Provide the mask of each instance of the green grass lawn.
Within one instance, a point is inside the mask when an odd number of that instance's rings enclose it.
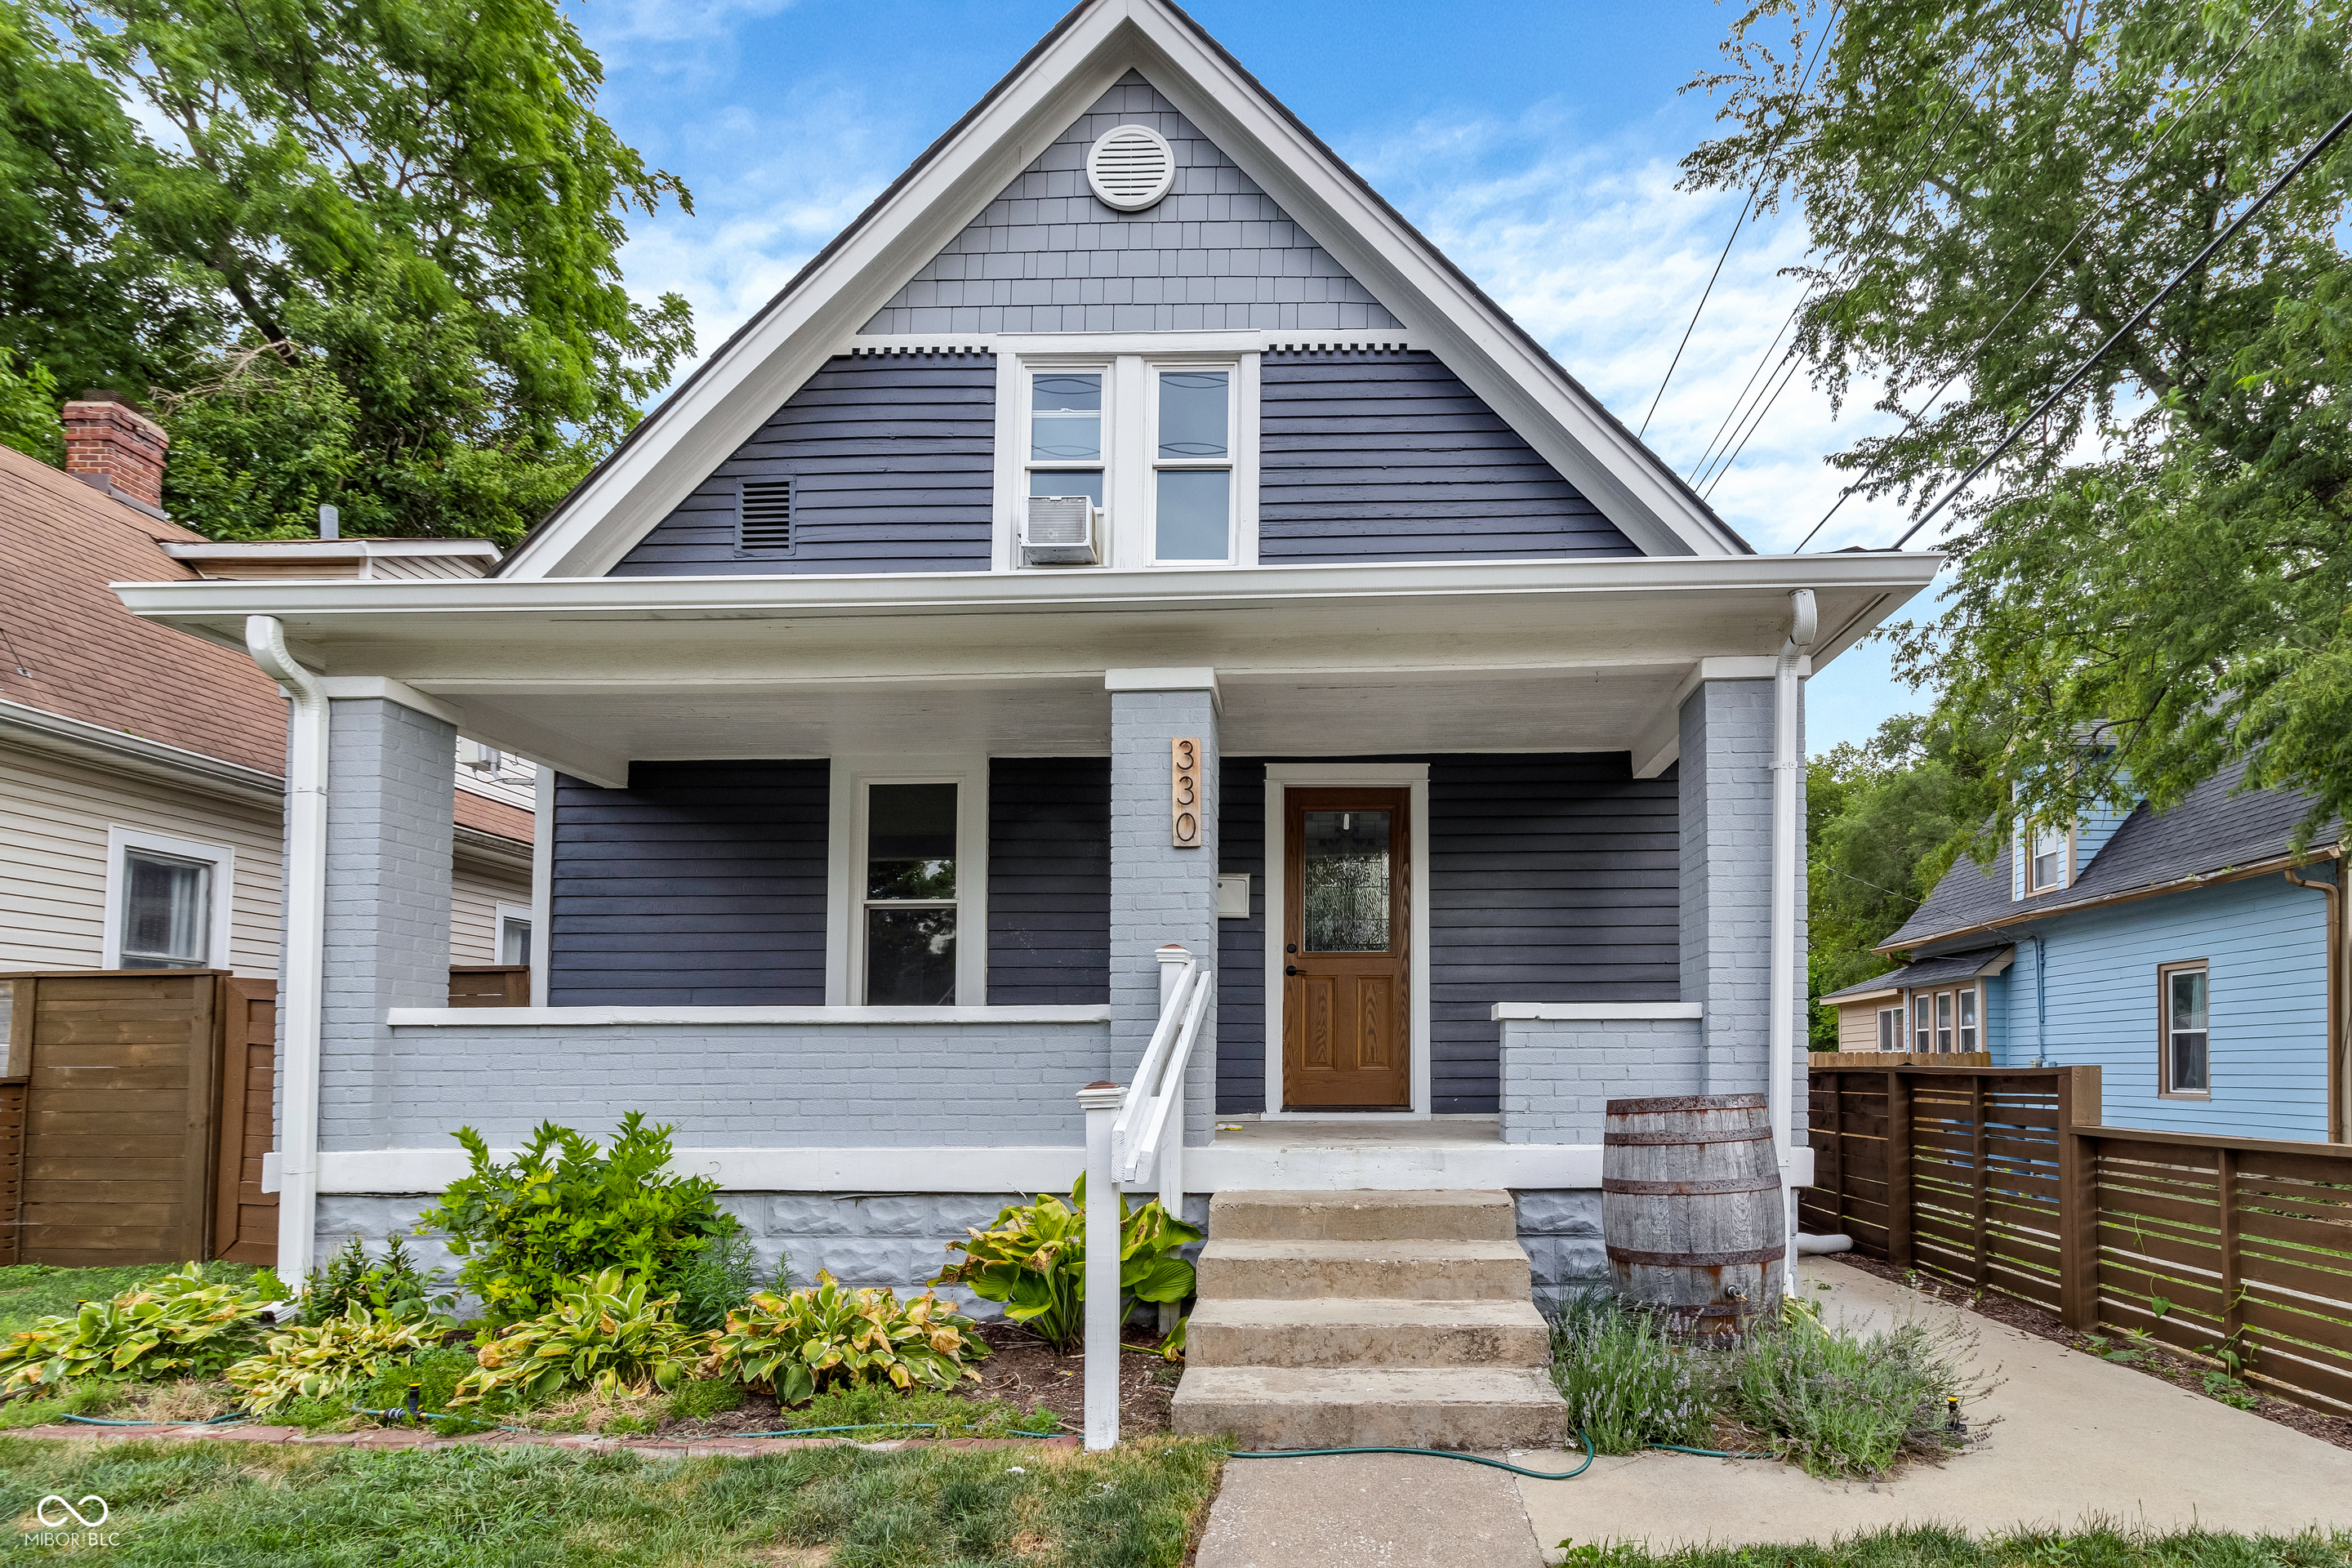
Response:
[[[659,1459],[525,1447],[376,1452],[217,1443],[68,1444],[0,1437],[0,1492],[9,1524],[0,1557],[48,1555],[22,1542],[43,1495],[104,1497],[120,1540],[101,1553],[113,1563],[243,1565],[419,1563],[515,1568],[578,1564],[811,1565],[838,1568],[1175,1568],[1214,1486],[1221,1457],[1211,1444],[1156,1439],[1101,1456],[1038,1448],[872,1452],[841,1446],[754,1458]]]
[[[1843,1540],[1831,1546],[1708,1547],[1654,1555],[1634,1547],[1569,1542],[1566,1554],[1554,1553],[1570,1568],[2346,1568],[2352,1563],[2352,1534],[2255,1537],[2194,1531],[2158,1534],[2113,1528],[1974,1539],[1954,1528],[1927,1526],[1880,1531]]]

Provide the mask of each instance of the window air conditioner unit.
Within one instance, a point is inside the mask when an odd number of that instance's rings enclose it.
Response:
[[[1073,566],[1099,564],[1097,525],[1101,512],[1087,496],[1030,498],[1024,502],[1019,535],[1024,564],[1035,566]]]

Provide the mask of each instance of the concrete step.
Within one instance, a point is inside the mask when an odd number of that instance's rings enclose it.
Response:
[[[1213,1217],[1211,1237],[1198,1258],[1198,1294],[1202,1300],[1279,1300],[1404,1299],[1424,1300],[1528,1300],[1532,1295],[1529,1260],[1516,1241],[1329,1241],[1220,1239]]]
[[[1515,1206],[1508,1193],[1498,1191],[1400,1191],[1354,1190],[1325,1193],[1264,1191],[1218,1192],[1211,1201],[1210,1234],[1226,1238],[1352,1241],[1393,1240],[1512,1240],[1517,1235]]]
[[[1560,1446],[1567,1438],[1568,1410],[1544,1372],[1531,1369],[1475,1368],[1344,1370],[1188,1365],[1173,1398],[1172,1427],[1179,1436],[1230,1436],[1243,1449],[1388,1446],[1486,1450]]]
[[[1300,1368],[1541,1367],[1549,1359],[1549,1329],[1532,1303],[1525,1298],[1514,1300],[1203,1300],[1189,1318],[1186,1352],[1187,1366],[1260,1366]]]

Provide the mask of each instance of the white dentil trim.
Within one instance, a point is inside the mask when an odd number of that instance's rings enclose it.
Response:
[[[121,931],[127,890],[125,851],[133,848],[208,864],[212,868],[206,957],[199,967],[231,969],[229,947],[233,927],[235,851],[228,847],[112,825],[109,826],[103,917],[101,969],[122,968]]]
[[[1428,764],[1424,763],[1268,763],[1265,794],[1265,967],[1264,1017],[1265,1104],[1263,1115],[1267,1120],[1394,1121],[1428,1119],[1432,1113],[1431,1040],[1433,1025],[1429,924]],[[1283,1105],[1284,938],[1286,915],[1286,788],[1318,786],[1403,787],[1409,789],[1410,840],[1408,952],[1410,1110],[1347,1113],[1286,1111]]]

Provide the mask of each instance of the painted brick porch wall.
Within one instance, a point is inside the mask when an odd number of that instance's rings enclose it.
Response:
[[[450,764],[457,731],[446,722],[379,698],[331,701],[320,1100],[320,1148],[336,1151],[383,1146],[401,1114],[401,1095],[383,1021],[388,1007],[446,1005],[447,995],[454,784]]]
[[[1227,1115],[1265,1110],[1264,785],[1266,761],[1427,761],[1429,768],[1433,1109],[1439,1113],[1494,1114],[1499,1107],[1498,1032],[1490,1012],[1496,1002],[1669,1002],[1678,1000],[1678,810],[1676,773],[1635,780],[1623,752],[1328,759],[1234,759],[1223,771],[1223,870],[1253,874],[1252,919],[1221,921],[1219,1113]]]
[[[1108,331],[1395,327],[1398,321],[1140,75],[1130,70],[1059,136],[973,220],[865,324],[863,333]],[[1085,154],[1100,134],[1124,122],[1150,125],[1169,140],[1178,166],[1171,194],[1145,212],[1120,213],[1094,197],[1084,173]]]
[[[1501,1132],[1506,1142],[1595,1144],[1601,1141],[1609,1100],[1689,1094],[1697,1091],[1702,1073],[1701,1023],[1697,1020],[1616,1019],[1586,1021],[1507,1020],[1500,1023]]]
[[[443,1147],[457,1126],[474,1124],[493,1145],[515,1145],[542,1119],[602,1132],[631,1109],[676,1126],[679,1146],[1013,1147],[1083,1143],[1084,1127],[1074,1089],[1092,1078],[1117,1078],[1131,1067],[1134,1054],[1119,1055],[1103,1023],[877,1024],[696,1024],[598,1026],[404,1027],[392,1030],[386,1079],[392,1093],[389,1147]]]

